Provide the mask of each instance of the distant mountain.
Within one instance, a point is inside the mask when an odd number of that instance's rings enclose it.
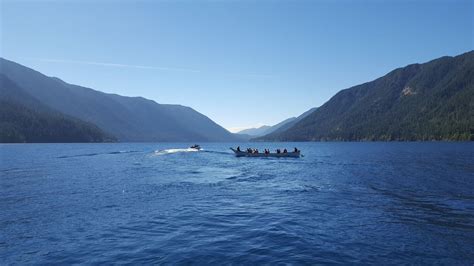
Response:
[[[339,92],[323,105],[309,115],[286,130],[269,134],[258,139],[272,141],[315,141],[338,140],[350,141],[375,140],[474,140],[474,51],[454,57],[444,57],[422,64],[415,64],[397,69],[378,79]]]
[[[272,133],[288,126],[289,125],[293,124],[297,119],[297,117],[290,117],[270,127],[263,135]]]
[[[272,128],[273,127],[265,125],[257,128],[251,128],[247,129],[237,132],[237,134],[242,134],[252,136],[261,136],[267,134],[268,130]]]
[[[139,97],[127,97],[100,92],[92,89],[66,83],[58,78],[48,77],[36,71],[8,60],[0,59],[1,66],[0,72],[14,82],[25,91],[25,93],[36,99],[44,105],[65,114],[94,124],[109,134],[116,136],[121,141],[190,141],[194,142],[205,141],[234,141],[238,138],[205,116],[188,107],[179,105],[161,104]]]
[[[233,135],[237,138],[239,139],[236,141],[248,141],[253,138],[255,138],[255,136],[253,136],[245,134],[233,133]]]
[[[317,109],[316,107],[312,108],[304,113],[297,117],[292,117],[284,120],[272,126],[263,126],[259,128],[253,128],[244,130],[237,133],[238,134],[242,134],[249,137],[248,140],[253,140],[251,141],[257,140],[258,142],[259,138],[259,137],[277,132],[282,132],[291,127],[299,121]]]
[[[298,121],[305,117],[316,109],[317,108],[312,108],[301,115],[297,117],[291,117],[284,120],[272,126],[268,126],[266,125],[256,128],[251,128],[240,131],[235,134],[240,134],[249,136],[253,138],[269,134],[275,132],[277,132],[288,129]]]
[[[274,130],[268,132],[267,134],[282,132],[290,128],[295,125],[295,124],[301,120],[306,117],[317,109],[317,107],[314,107],[305,112],[299,116],[290,118],[274,126]]]
[[[26,93],[12,81],[0,73],[0,143],[43,142],[95,142],[114,141],[114,138],[106,134],[94,125],[65,115],[51,109],[43,105],[38,101]]]

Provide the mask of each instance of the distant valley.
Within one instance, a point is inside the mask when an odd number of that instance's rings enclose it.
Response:
[[[305,112],[299,116],[298,117],[294,117],[288,118],[272,126],[268,126],[266,125],[256,128],[251,128],[240,131],[236,134],[248,136],[246,138],[253,139],[257,137],[277,132],[281,132],[291,127],[298,122],[317,109],[316,107]]]
[[[474,51],[454,57],[444,57],[422,64],[414,64],[394,70],[378,79],[340,91],[320,107],[311,109],[297,117],[291,117],[275,125],[248,129],[233,134],[192,108],[180,105],[162,104],[140,97],[128,97],[105,93],[92,89],[67,83],[57,78],[46,76],[34,70],[5,59],[0,59],[0,142],[107,142],[111,141],[132,142],[228,142],[257,141],[419,141],[444,140],[463,141],[474,140]]]

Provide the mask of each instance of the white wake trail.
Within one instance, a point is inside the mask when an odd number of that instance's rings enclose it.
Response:
[[[179,153],[192,152],[196,152],[199,150],[191,148],[186,148],[184,149],[171,149],[159,150],[155,151],[155,155],[161,155],[170,154]]]

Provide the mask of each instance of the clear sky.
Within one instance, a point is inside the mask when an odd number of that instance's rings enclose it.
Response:
[[[1,56],[33,68],[50,76],[56,76],[70,83],[86,86],[102,91],[131,96],[143,96],[159,103],[176,103],[192,107],[228,129],[240,128],[266,124],[270,125],[324,103],[339,90],[377,78],[398,67],[417,62],[424,62],[445,55],[456,55],[474,49],[474,1],[328,1],[277,0],[255,1],[208,1],[200,0],[178,1],[72,1],[17,1],[1,0]]]

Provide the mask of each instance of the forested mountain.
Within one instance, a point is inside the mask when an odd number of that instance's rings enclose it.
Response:
[[[250,128],[239,131],[237,134],[243,134],[251,136],[260,136],[270,133],[267,131],[273,127],[266,125],[265,125],[263,126],[262,126],[254,128]]]
[[[284,120],[272,126],[263,126],[256,128],[251,128],[240,131],[236,134],[243,134],[254,137],[257,137],[269,134],[274,132],[278,132],[283,131],[289,128],[308,115],[318,108],[311,108],[311,109],[305,112],[299,116],[297,117],[291,117]]]
[[[65,115],[51,109],[43,105],[38,101],[26,93],[12,81],[0,73],[0,143],[39,142],[93,142],[114,141],[114,138],[106,134],[94,125]]]
[[[305,118],[283,132],[276,132],[259,138],[259,140],[288,141],[315,141],[338,140],[350,141],[373,140],[474,140],[474,51],[454,57],[444,57],[422,64],[415,64],[397,69],[376,80],[340,91],[327,102]]]
[[[44,105],[65,114],[94,124],[109,134],[116,136],[121,141],[234,141],[238,138],[205,116],[188,107],[177,105],[161,104],[139,97],[127,97],[105,93],[91,89],[67,83],[57,78],[48,77],[34,70],[4,59],[0,59],[0,72],[21,87],[25,93],[36,99]]]
[[[305,112],[297,117],[290,118],[274,126],[274,130],[268,133],[276,133],[285,131],[293,126],[298,122],[309,115],[317,109],[317,107],[314,107]]]

